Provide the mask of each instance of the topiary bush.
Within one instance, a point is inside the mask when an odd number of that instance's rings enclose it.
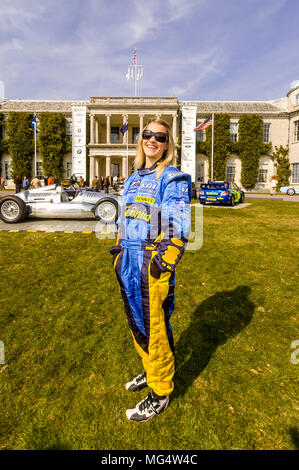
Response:
[[[39,148],[42,158],[42,166],[44,175],[53,176],[58,182],[63,178],[63,156],[68,150],[68,143],[66,133],[65,117],[60,113],[43,112],[39,116],[40,125],[39,126],[39,135],[38,139],[39,143]]]
[[[33,115],[29,113],[17,112],[10,112],[8,116],[7,125],[7,148],[11,158],[12,174],[12,180],[18,175],[22,179],[25,175],[31,180],[32,174],[32,165],[34,149],[34,138],[32,124]]]

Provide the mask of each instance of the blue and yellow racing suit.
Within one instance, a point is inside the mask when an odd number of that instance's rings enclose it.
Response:
[[[190,203],[192,195],[191,178],[174,167],[165,167],[159,180],[155,174],[158,163],[147,169],[142,169],[131,175],[125,182],[123,195],[122,214],[118,222],[118,242],[110,251],[114,256],[114,265],[135,347],[142,359],[147,379],[147,383],[158,396],[168,395],[173,391],[174,359],[174,346],[171,326],[169,320],[174,307],[175,267],[181,258],[187,243],[190,227]]]

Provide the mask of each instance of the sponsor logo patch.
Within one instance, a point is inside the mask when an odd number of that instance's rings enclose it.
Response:
[[[130,206],[126,208],[126,210],[125,214],[126,218],[136,219],[146,221],[144,222],[149,222],[151,218],[151,214],[148,214],[146,210],[141,210],[136,206]]]
[[[135,198],[135,202],[140,202],[144,203],[153,204],[155,203],[155,198],[150,197],[146,196],[140,196],[140,195]]]

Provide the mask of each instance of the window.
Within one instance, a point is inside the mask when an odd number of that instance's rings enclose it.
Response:
[[[204,141],[205,139],[205,131],[203,130],[199,131],[197,131],[196,134],[196,141]]]
[[[69,178],[71,177],[72,173],[72,164],[71,162],[67,162],[66,165],[66,177]]]
[[[43,162],[36,162],[36,175],[39,179],[43,179],[42,163]]]
[[[237,141],[238,139],[238,123],[230,123],[230,140],[233,141]]]
[[[267,182],[268,172],[268,165],[266,164],[264,164],[259,167],[258,182],[259,183],[265,183]]]
[[[198,168],[198,172],[197,181],[204,182],[204,163],[199,163]]]
[[[299,141],[299,121],[295,121],[297,122],[294,122],[294,141],[297,142]]]
[[[6,180],[11,179],[11,166],[10,162],[5,162],[5,178]]]
[[[292,165],[292,184],[299,184],[299,163],[295,163],[293,164]]]
[[[299,92],[295,97],[295,105],[299,105]]]
[[[132,144],[136,144],[138,142],[139,136],[139,127],[133,127],[132,130]]]
[[[66,134],[67,140],[71,141],[72,139],[72,122],[67,120],[66,121]]]
[[[232,183],[235,181],[235,177],[236,169],[235,165],[227,165],[226,170],[226,180]]]
[[[119,127],[111,127],[111,143],[114,144],[118,144],[120,141],[119,131]]]
[[[263,141],[264,143],[268,143],[269,142],[270,128],[270,124],[268,123],[264,123],[263,126]]]

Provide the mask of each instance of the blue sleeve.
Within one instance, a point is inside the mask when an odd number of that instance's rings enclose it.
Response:
[[[161,220],[162,238],[158,245],[158,254],[154,257],[153,262],[162,272],[169,271],[173,271],[181,258],[187,245],[191,224],[190,204],[192,192],[192,185],[188,175],[179,175],[167,184],[163,196],[161,208]]]

